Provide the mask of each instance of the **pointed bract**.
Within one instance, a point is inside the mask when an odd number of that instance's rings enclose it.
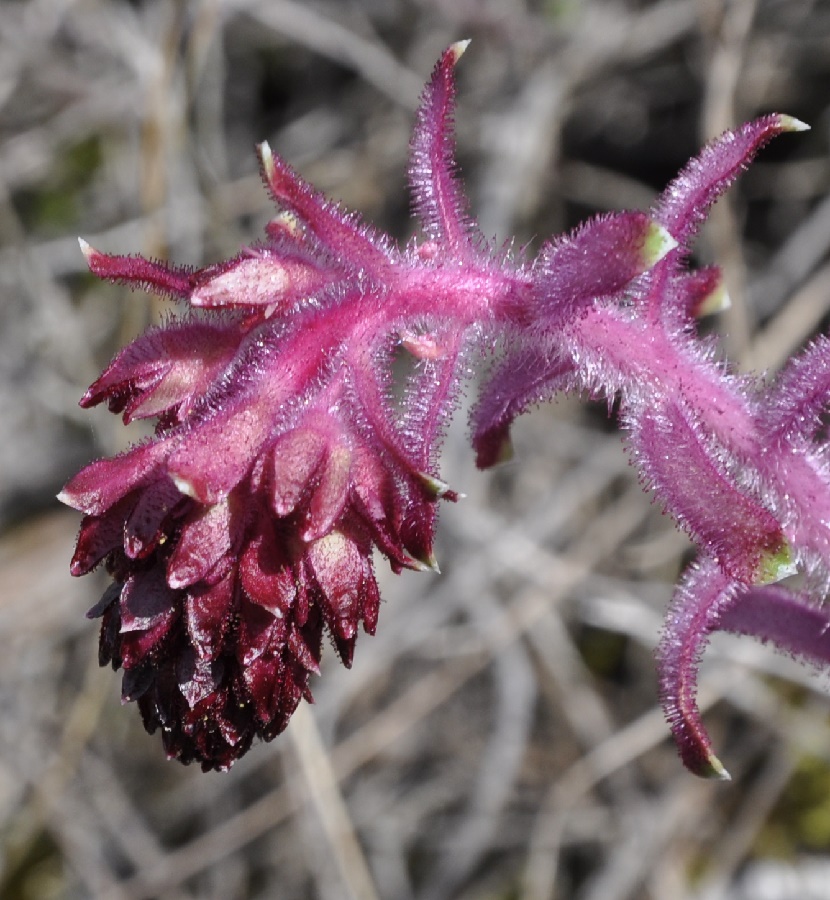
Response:
[[[186,298],[193,284],[193,270],[182,267],[174,267],[162,262],[149,260],[139,256],[121,256],[104,254],[94,249],[83,239],[78,240],[91,272],[99,277],[173,298]]]
[[[738,582],[754,583],[764,559],[779,552],[786,544],[779,522],[769,511],[736,483],[718,462],[718,448],[711,445],[700,424],[678,403],[665,398],[661,403],[632,412],[629,416],[633,445],[637,460],[650,485],[664,501],[668,510],[696,541],[714,555],[722,569]]]
[[[423,91],[410,146],[409,180],[414,210],[426,235],[444,253],[456,257],[468,255],[471,250],[471,228],[465,195],[455,176],[453,121],[455,93],[454,68],[469,43],[463,40],[449,47],[435,66],[430,80]]]
[[[712,749],[711,742],[701,720],[696,697],[699,664],[712,631],[716,629],[718,620],[735,600],[740,586],[726,575],[712,559],[705,559],[694,565],[681,582],[671,603],[657,654],[660,699],[684,765],[695,774],[705,777],[728,779],[728,774]]]
[[[581,226],[569,235],[543,247],[536,262],[539,288],[539,310],[534,312],[533,320],[544,324],[560,322],[580,313],[596,300],[618,294],[636,277],[651,268],[677,245],[667,231],[642,213],[632,212],[600,216]]]
[[[479,399],[471,414],[472,445],[476,453],[476,465],[483,470],[511,457],[510,427],[515,419],[532,405],[551,398],[555,393],[572,387],[575,368],[572,360],[562,357],[560,348],[552,341],[528,341],[515,349],[511,349],[481,390]]]
[[[807,126],[792,117],[772,114],[747,123],[736,130],[725,133],[708,144],[698,156],[689,163],[661,195],[655,208],[654,218],[666,228],[678,244],[687,246],[712,205],[748,165],[759,150],[772,138],[784,132],[804,130]]]

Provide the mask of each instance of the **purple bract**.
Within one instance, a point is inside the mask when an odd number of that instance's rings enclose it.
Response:
[[[104,562],[114,582],[89,615],[101,618],[100,660],[123,670],[123,698],[137,701],[148,731],[160,729],[169,756],[225,770],[259,737],[268,741],[283,730],[319,666],[323,634],[327,632],[345,666],[351,665],[358,628],[374,633],[380,601],[371,558],[376,547],[396,570],[434,568],[433,535],[438,501],[458,499],[436,472],[440,441],[469,364],[496,342],[505,350],[481,390],[471,417],[472,442],[481,468],[510,456],[510,423],[529,406],[562,390],[619,398],[621,418],[644,481],[698,546],[699,555],[671,603],[658,653],[661,698],[684,763],[697,774],[726,777],[701,723],[695,699],[698,661],[713,630],[750,634],[819,665],[830,663],[830,617],[819,603],[830,582],[830,471],[817,436],[830,383],[830,342],[819,338],[770,385],[730,375],[696,332],[697,317],[722,306],[725,295],[717,269],[687,270],[688,247],[710,206],[770,138],[807,127],[787,116],[767,115],[710,143],[664,192],[652,211],[604,215],[545,245],[532,262],[492,250],[470,221],[453,162],[453,69],[467,42],[446,50],[424,91],[411,147],[410,183],[424,238],[402,249],[316,193],[263,143],[259,149],[263,180],[280,209],[263,241],[225,262],[194,271],[136,257],[104,255],[81,242],[93,274],[161,294],[194,307],[124,348],[82,398],[83,408],[103,402],[125,419],[155,418],[155,436],[114,458],[96,461],[68,482],[60,499],[85,514],[70,571],[81,576]],[[392,361],[402,347],[418,361],[398,400],[392,401]],[[798,569],[807,576],[798,594],[773,583]]]

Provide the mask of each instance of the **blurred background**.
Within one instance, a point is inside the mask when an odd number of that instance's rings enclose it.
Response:
[[[711,785],[681,768],[658,707],[652,653],[672,587],[691,554],[688,543],[642,492],[606,409],[569,398],[524,417],[515,427],[516,460],[491,474],[475,471],[462,411],[446,443],[444,477],[467,498],[443,512],[437,549],[443,575],[381,575],[385,601],[377,638],[361,638],[351,673],[327,654],[313,707],[303,707],[284,736],[256,747],[226,775],[166,762],[159,738],[144,734],[136,709],[120,707],[120,678],[97,666],[97,628],[83,617],[104,586],[94,576],[75,582],[67,572],[79,516],[58,506],[53,495],[79,466],[140,436],[103,411],[81,412],[76,401],[116,349],[165,312],[166,303],[94,280],[87,274],[76,236],[109,253],[138,252],[193,265],[216,261],[259,236],[272,211],[259,179],[252,146],[264,138],[316,186],[403,241],[412,235],[405,184],[408,137],[420,88],[444,47],[461,38],[474,39],[459,68],[458,157],[483,233],[530,246],[602,209],[644,207],[706,139],[757,114],[778,110],[808,121],[813,131],[779,138],[720,205],[698,241],[698,261],[723,264],[734,308],[710,324],[736,368],[773,373],[812,333],[827,326],[830,309],[830,3],[825,0],[192,0],[3,0],[0,14],[0,897],[27,900],[58,898],[501,900],[517,898],[807,900],[830,897],[830,731],[827,682],[749,641],[717,640],[703,662],[701,698],[716,747],[735,780]]]

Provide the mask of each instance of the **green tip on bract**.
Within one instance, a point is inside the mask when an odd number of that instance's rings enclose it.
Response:
[[[81,251],[89,264],[92,257],[98,253],[87,241],[80,237],[79,236],[78,240]]]
[[[424,558],[409,557],[404,563],[405,566],[413,571],[424,573],[429,572],[440,574],[440,569],[436,559],[432,553],[428,557]]]
[[[677,246],[677,242],[663,226],[651,221],[646,231],[643,247],[643,261],[646,268],[651,268]]]
[[[424,561],[428,569],[436,574],[442,574],[437,560],[435,556],[431,553]]]
[[[811,130],[811,126],[796,118],[788,115],[782,114],[778,116],[779,126],[783,132],[802,132]]]
[[[257,145],[257,151],[264,171],[266,176],[269,180],[273,177],[275,170],[272,150],[268,142],[264,141]]]
[[[61,503],[71,508],[74,508],[73,502],[69,494],[64,490],[56,495],[56,499]]]
[[[797,573],[797,567],[790,546],[785,542],[776,550],[767,552],[761,556],[755,579],[755,584],[760,586],[773,584]]]
[[[725,286],[722,282],[702,301],[697,310],[696,315],[700,317],[716,314],[728,310],[731,306],[731,298]]]
[[[727,781],[731,781],[731,776],[715,754],[709,753],[701,768],[694,773],[700,777],[713,780]]]
[[[456,64],[464,53],[471,42],[470,38],[455,43],[450,46],[449,49],[453,56],[453,63]]]
[[[184,495],[199,500],[198,493],[195,486],[190,481],[183,477],[173,473],[170,473],[170,477],[177,489]]]
[[[515,449],[509,433],[502,441],[499,447],[497,456],[495,460],[494,465],[506,463],[514,459],[515,455]]]
[[[422,484],[434,498],[453,498],[457,499],[459,495],[451,489],[447,483],[440,479],[425,472],[418,472],[417,477]]]

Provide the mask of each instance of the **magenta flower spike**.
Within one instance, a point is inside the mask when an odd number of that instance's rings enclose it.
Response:
[[[175,314],[121,351],[80,400],[84,408],[104,402],[124,419],[155,418],[155,435],[112,459],[95,461],[67,483],[60,499],[84,514],[71,572],[79,576],[104,563],[114,582],[88,615],[101,618],[100,662],[123,670],[123,700],[137,702],[147,730],[160,730],[169,757],[225,770],[258,739],[270,740],[284,729],[301,698],[311,701],[310,676],[319,673],[324,634],[346,667],[352,662],[358,630],[375,633],[381,604],[371,558],[378,549],[394,570],[438,568],[432,547],[438,501],[459,499],[438,473],[440,443],[467,371],[496,344],[500,349],[471,415],[472,444],[481,469],[510,456],[510,424],[531,405],[565,390],[616,399],[644,482],[697,544],[701,556],[681,583],[668,613],[657,657],[661,700],[684,763],[697,774],[725,776],[701,722],[696,700],[698,662],[715,630],[752,635],[816,665],[830,665],[829,618],[818,597],[830,584],[830,478],[819,429],[830,375],[828,340],[818,339],[769,386],[730,375],[696,333],[696,317],[723,308],[727,300],[718,269],[687,270],[689,244],[709,208],[769,138],[806,127],[788,116],[768,115],[714,141],[672,183],[651,211],[606,214],[547,244],[531,262],[490,248],[473,223],[453,159],[454,69],[468,42],[459,42],[442,54],[424,91],[410,148],[409,184],[424,237],[403,249],[318,194],[264,143],[258,147],[263,180],[279,209],[262,242],[225,261],[196,271],[138,257],[109,255],[80,244],[93,274],[157,293],[180,305]],[[402,349],[413,357],[412,372],[402,390],[393,391],[393,360]],[[797,595],[774,583],[799,568],[808,575],[806,591]]]

